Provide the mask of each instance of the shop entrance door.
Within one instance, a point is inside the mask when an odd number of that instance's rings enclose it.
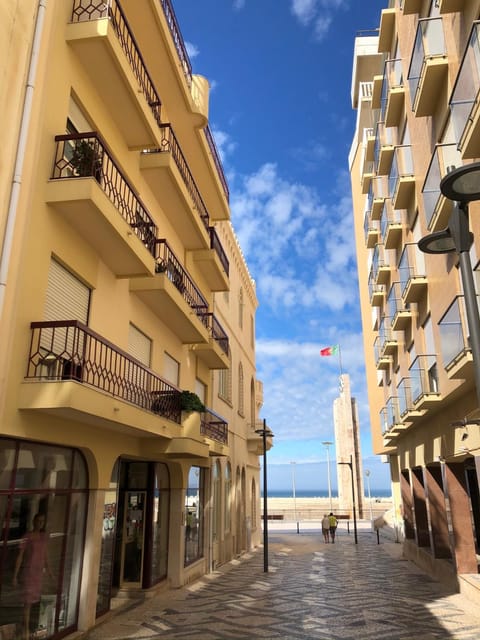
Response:
[[[125,491],[125,497],[121,563],[120,586],[142,586],[143,570],[144,540],[145,536],[145,519],[146,491]]]

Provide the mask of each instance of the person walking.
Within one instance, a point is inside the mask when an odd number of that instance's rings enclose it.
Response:
[[[330,521],[329,517],[326,513],[323,518],[321,523],[324,540],[325,543],[329,543],[330,539]]]
[[[335,516],[331,511],[328,517],[329,517],[329,529],[330,537],[333,544],[335,541],[335,535],[338,524],[337,518]]]

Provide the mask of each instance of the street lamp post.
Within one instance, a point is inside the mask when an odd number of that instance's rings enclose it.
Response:
[[[478,406],[480,407],[480,318],[469,251],[473,242],[473,234],[469,231],[468,203],[475,200],[480,200],[480,163],[476,162],[454,169],[441,180],[440,189],[443,195],[454,202],[453,208],[447,229],[429,234],[421,239],[418,244],[420,250],[427,253],[438,254],[454,252],[458,255],[463,288],[473,364]]]
[[[267,489],[267,436],[273,437],[273,434],[266,424],[266,420],[264,419],[262,429],[255,430],[255,433],[262,436],[263,442],[263,522],[264,561],[264,572],[268,572],[268,526]]]
[[[328,491],[330,507],[330,512],[334,511],[333,510],[332,503],[331,477],[330,464],[330,458],[329,447],[334,443],[329,441],[325,441],[321,443],[326,447],[327,451],[327,471]]]
[[[354,530],[354,536],[355,544],[358,544],[357,527],[356,515],[355,494],[354,480],[353,463],[353,457],[350,453],[350,462],[339,462],[336,464],[343,465],[348,465],[350,469],[351,477],[352,501],[353,518]]]
[[[296,497],[295,473],[295,467],[296,463],[295,461],[291,461],[292,469],[292,487],[293,491],[294,513],[294,520],[296,521],[297,529],[297,533],[299,533],[299,523],[297,518]]]
[[[369,503],[369,507],[370,519],[373,525],[373,519],[372,504],[371,500],[370,479],[370,470],[366,469],[368,470],[365,470],[365,475],[367,479],[367,486]]]

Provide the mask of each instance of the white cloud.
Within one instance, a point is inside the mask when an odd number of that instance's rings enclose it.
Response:
[[[349,0],[291,0],[291,11],[303,27],[313,27],[313,33],[316,40],[321,41],[325,38],[329,31],[333,20],[332,14],[336,11],[348,8]]]
[[[240,10],[244,8],[245,6],[245,0],[234,0],[233,4],[233,8],[236,10]]]
[[[198,56],[200,52],[197,46],[192,43],[188,42],[185,42],[185,45],[187,53],[190,59],[192,59]]]

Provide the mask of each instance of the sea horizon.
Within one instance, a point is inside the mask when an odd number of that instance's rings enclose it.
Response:
[[[268,498],[328,498],[329,494],[328,490],[316,489],[296,489],[294,496],[291,488],[286,490],[278,489],[268,489]],[[392,496],[391,489],[371,489],[371,498],[391,498]],[[338,494],[336,491],[332,491],[332,499],[338,499]],[[261,491],[261,497],[263,497],[263,491]],[[367,495],[364,496],[368,499]]]

